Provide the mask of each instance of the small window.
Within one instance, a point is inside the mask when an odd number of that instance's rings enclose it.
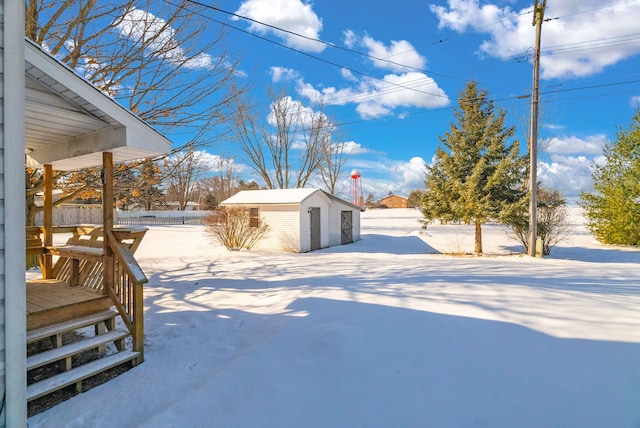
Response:
[[[259,225],[259,212],[258,208],[250,208],[249,213],[249,223],[250,227],[255,227],[256,229]]]

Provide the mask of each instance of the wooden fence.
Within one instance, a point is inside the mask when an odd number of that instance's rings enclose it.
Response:
[[[101,225],[103,222],[102,207],[98,205],[92,205],[90,206],[70,206],[58,207],[53,209],[53,224],[57,226],[64,226],[84,224],[90,224]],[[44,225],[43,213],[39,212],[36,216],[36,225]]]

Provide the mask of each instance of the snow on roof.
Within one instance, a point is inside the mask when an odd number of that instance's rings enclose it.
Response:
[[[309,197],[317,192],[335,203],[337,202],[364,211],[364,207],[360,207],[320,189],[314,188],[294,188],[292,189],[247,190],[242,191],[220,203],[221,206],[230,205],[263,205],[267,204],[294,205],[300,204]]]
[[[220,203],[222,205],[249,204],[299,204],[316,192],[323,192],[319,189],[309,188],[297,188],[293,189],[280,189],[258,190],[248,190],[242,191]]]

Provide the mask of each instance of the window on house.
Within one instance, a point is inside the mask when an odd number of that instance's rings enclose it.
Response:
[[[258,208],[250,208],[249,213],[249,223],[250,227],[259,227],[259,212]]]

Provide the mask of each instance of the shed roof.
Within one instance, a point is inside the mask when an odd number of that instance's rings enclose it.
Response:
[[[338,202],[363,210],[361,207],[350,203],[326,192],[320,189],[314,188],[295,188],[293,189],[279,189],[257,190],[248,190],[242,191],[231,197],[221,202],[222,206],[229,205],[299,205],[315,193],[319,192],[325,197],[334,202]]]
[[[285,204],[294,205],[302,203],[306,199],[315,193],[321,191],[320,189],[304,188],[296,188],[292,189],[280,189],[258,190],[245,190],[238,193],[222,202],[221,205],[254,204]]]
[[[56,170],[70,170],[102,165],[102,152],[111,152],[116,162],[153,156],[171,151],[171,142],[140,119],[65,65],[58,61],[29,39],[25,39],[25,158],[27,166],[40,167],[48,163]]]

